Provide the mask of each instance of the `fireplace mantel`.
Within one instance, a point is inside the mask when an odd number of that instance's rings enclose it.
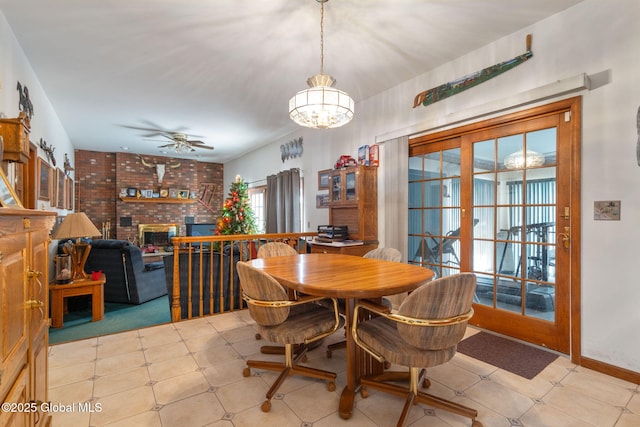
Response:
[[[166,198],[147,198],[125,197],[119,197],[123,202],[130,203],[145,203],[168,204],[192,204],[197,202],[197,199],[190,199],[184,198],[180,199]]]

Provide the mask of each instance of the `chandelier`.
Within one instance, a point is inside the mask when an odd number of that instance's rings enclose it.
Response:
[[[310,88],[299,92],[289,100],[289,110],[290,118],[299,125],[312,128],[336,128],[346,124],[352,120],[354,113],[354,101],[347,93],[334,88],[335,80],[332,76],[324,74],[324,47],[323,43],[324,3],[329,0],[315,0],[321,4],[320,33],[320,73],[307,79],[307,83]]]
[[[528,150],[520,150],[518,151],[506,156],[504,159],[504,166],[509,169],[519,169],[524,168],[535,167],[543,165],[545,161],[544,155],[534,151]]]

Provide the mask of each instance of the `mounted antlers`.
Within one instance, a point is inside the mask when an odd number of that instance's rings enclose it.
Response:
[[[172,164],[168,163],[164,164],[157,163],[153,164],[146,162],[140,154],[139,158],[142,164],[147,167],[156,169],[156,173],[158,177],[158,182],[161,183],[165,172],[166,167],[172,168],[176,168],[180,166],[181,162],[174,163]]]

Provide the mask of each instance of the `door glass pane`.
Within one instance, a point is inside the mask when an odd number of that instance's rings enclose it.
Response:
[[[452,271],[459,272],[460,234],[460,148],[453,148],[410,158],[409,163],[409,247],[409,261],[433,270],[436,277],[451,274]]]
[[[556,134],[555,129],[545,129],[540,131],[506,136],[473,144],[474,159],[473,204],[474,219],[478,219],[478,225],[474,226],[473,255],[473,269],[478,275],[477,302],[496,308],[549,320],[554,318],[555,247],[556,183]],[[489,158],[495,146],[495,163],[491,163]]]
[[[474,163],[474,173],[491,172],[495,171],[495,140],[491,139],[492,140],[483,141],[474,143],[473,150],[474,155],[473,159]]]

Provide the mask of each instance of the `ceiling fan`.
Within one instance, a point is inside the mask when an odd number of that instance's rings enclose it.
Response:
[[[148,132],[142,135],[145,139],[152,141],[164,142],[165,144],[157,146],[160,148],[169,149],[177,153],[193,152],[198,148],[213,150],[214,147],[206,145],[203,141],[190,138],[197,138],[201,136],[186,133],[183,131],[186,127],[181,127],[175,130],[170,130],[164,129],[150,122],[147,123],[155,127],[140,127],[123,125],[123,127],[139,130],[147,131]],[[155,137],[162,137],[166,139],[150,139]]]

